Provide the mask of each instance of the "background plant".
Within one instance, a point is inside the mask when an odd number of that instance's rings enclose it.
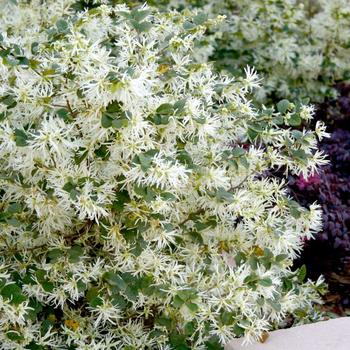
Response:
[[[321,101],[326,97],[334,97],[336,92],[332,85],[338,80],[346,81],[349,77],[348,59],[350,52],[350,3],[346,0],[329,1],[325,0],[308,1],[284,0],[255,0],[251,1],[239,0],[223,0],[219,1],[197,0],[175,0],[167,2],[167,6],[181,9],[191,7],[197,7],[210,16],[225,15],[226,19],[220,28],[210,33],[197,48],[197,58],[201,60],[213,59],[218,69],[230,72],[234,75],[240,75],[243,69],[247,64],[255,67],[264,79],[264,84],[257,92],[256,97],[263,102],[268,99],[291,98],[311,98],[312,102]],[[148,3],[158,6],[154,1]]]
[[[289,184],[293,194],[297,198],[298,202],[306,206],[317,200],[323,208],[323,230],[317,235],[315,240],[307,241],[300,258],[298,258],[297,264],[306,263],[308,276],[316,279],[321,273],[325,278],[330,289],[324,298],[325,302],[324,308],[329,311],[331,316],[337,315],[344,316],[348,315],[350,302],[349,297],[349,277],[350,273],[349,256],[349,222],[350,217],[349,186],[349,152],[350,146],[349,119],[350,105],[349,86],[342,84],[338,84],[339,94],[338,99],[321,104],[316,115],[316,119],[328,121],[329,125],[327,129],[331,132],[331,137],[322,141],[319,146],[328,154],[330,162],[319,174],[308,179],[290,177]]]
[[[148,4],[166,11],[170,9],[186,10],[196,8],[205,16],[212,18],[225,17],[220,26],[208,31],[204,37],[196,43],[193,58],[199,62],[213,61],[217,70],[240,76],[247,65],[255,67],[265,82],[255,92],[255,97],[259,102],[276,101],[282,98],[299,99],[309,98],[314,102],[321,102],[326,98],[336,98],[336,90],[333,85],[338,81],[345,81],[349,79],[349,70],[348,59],[350,52],[350,5],[347,0],[328,1],[324,0],[267,0],[239,1],[225,0],[216,1],[204,0],[165,0],[159,1],[147,0]],[[79,0],[79,5],[81,9],[99,5],[91,1]],[[129,0],[128,4],[133,7],[139,7],[144,2],[136,0]],[[123,0],[105,0],[109,3],[123,3]]]
[[[246,97],[259,84],[255,72],[247,68],[245,76],[233,78],[213,73],[211,65],[192,61],[192,50],[202,39],[205,32],[218,23],[201,15],[172,12],[160,14],[145,8],[131,10],[123,5],[113,6],[92,2],[86,11],[80,2],[56,1],[2,2],[0,49],[0,196],[1,200],[0,349],[219,349],[231,338],[245,335],[248,340],[258,340],[266,330],[280,326],[289,314],[297,323],[315,319],[319,316],[313,304],[318,303],[323,281],[305,282],[305,268],[293,272],[290,265],[302,247],[302,240],[311,236],[320,229],[320,210],[316,204],[304,209],[289,197],[282,181],[266,175],[269,169],[281,168],[286,172],[307,177],[326,161],[317,148],[317,141],[326,135],[323,123],[317,123],[314,132],[305,127],[312,117],[312,107],[281,100],[275,108],[256,110]]]

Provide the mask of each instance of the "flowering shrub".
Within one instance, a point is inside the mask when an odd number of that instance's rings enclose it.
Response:
[[[264,331],[278,326],[290,314],[298,323],[318,316],[312,305],[317,301],[322,282],[304,282],[305,270],[291,271],[291,265],[302,245],[302,240],[320,229],[320,210],[316,204],[304,209],[288,196],[282,181],[266,176],[268,169],[283,168],[285,172],[309,177],[325,159],[317,149],[317,139],[326,136],[322,122],[317,124],[314,132],[303,128],[312,117],[312,108],[282,100],[275,109],[255,110],[246,95],[259,84],[255,72],[247,67],[245,77],[235,79],[213,73],[210,64],[198,64],[191,60],[192,49],[208,28],[217,23],[200,15],[188,16],[174,12],[160,14],[145,8],[131,10],[123,5],[111,6],[95,4],[83,12],[79,3],[67,0],[38,1],[1,2],[0,36],[0,198],[1,252],[0,275],[0,349],[219,349],[231,338],[245,335],[248,340],[258,339]]]
[[[202,10],[211,16],[226,15],[226,19],[220,29],[210,33],[199,48],[200,53],[198,57],[209,57],[217,62],[217,68],[236,74],[247,64],[254,66],[263,76],[265,84],[257,91],[257,97],[261,100],[268,98],[303,98],[308,97],[315,101],[320,101],[325,97],[332,97],[336,95],[333,85],[336,80],[349,79],[349,69],[348,58],[350,54],[350,3],[346,0],[309,0],[305,1],[287,0],[234,0],[220,1],[198,0],[173,0],[169,2],[169,7],[184,8],[189,6],[205,8]]]

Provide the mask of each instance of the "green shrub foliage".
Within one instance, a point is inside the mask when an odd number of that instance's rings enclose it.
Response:
[[[166,3],[168,7],[181,9],[192,7],[197,7],[212,18],[223,14],[226,18],[222,25],[212,32],[198,45],[196,57],[200,60],[205,60],[209,57],[216,62],[217,69],[227,71],[237,76],[247,64],[255,67],[264,79],[264,84],[257,91],[256,97],[262,101],[281,98],[309,98],[314,102],[322,101],[325,97],[332,98],[337,93],[333,87],[335,81],[350,79],[349,57],[350,53],[350,4],[348,0],[305,0],[301,1],[293,0],[219,0],[215,1],[207,0],[173,0]],[[148,2],[157,6],[156,2]]]
[[[268,175],[271,169],[282,168],[287,173],[302,174],[306,177],[325,161],[317,146],[317,140],[326,135],[320,122],[313,131],[304,127],[312,117],[312,107],[283,100],[274,108],[256,110],[248,99],[248,93],[259,84],[256,72],[247,68],[244,76],[233,78],[213,72],[211,64],[194,62],[193,52],[207,30],[218,23],[197,13],[157,12],[144,7],[131,10],[125,6],[57,0],[0,1],[0,80],[0,349],[219,349],[231,338],[245,335],[248,340],[259,339],[262,333],[280,325],[290,314],[296,322],[317,318],[317,313],[312,307],[323,284],[305,281],[305,269],[291,271],[292,260],[301,248],[303,239],[311,237],[320,227],[320,210],[316,204],[304,209],[290,198],[282,181]]]

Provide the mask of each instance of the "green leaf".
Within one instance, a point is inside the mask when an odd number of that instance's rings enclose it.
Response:
[[[80,148],[78,152],[74,154],[74,160],[75,164],[79,165],[87,158],[89,151],[90,150],[85,150],[85,148]]]
[[[0,115],[0,122],[1,122],[6,119],[7,115],[8,114],[4,111],[5,112],[1,112]]]
[[[42,323],[40,329],[41,334],[43,335],[47,333],[52,326],[53,328],[54,322],[48,319],[44,319]]]
[[[117,211],[118,212],[122,212],[126,203],[127,203],[131,200],[130,199],[128,191],[122,190],[124,191],[119,191],[116,193],[115,200],[112,205],[113,210]]]
[[[261,286],[268,287],[272,286],[272,280],[269,278],[262,278],[264,279],[260,279],[258,282]]]
[[[118,101],[114,101],[110,103],[109,103],[107,107],[106,106],[106,111],[108,114],[112,114],[119,113],[119,115],[122,111],[122,104]]]
[[[184,304],[184,300],[183,300],[177,295],[176,294],[173,298],[172,304],[175,308],[179,308]]]
[[[45,291],[49,293],[50,293],[54,290],[55,286],[54,283],[47,280],[45,280],[40,283],[44,290]]]
[[[288,124],[291,126],[298,126],[300,125],[302,121],[301,117],[297,114],[293,114],[288,120]]]
[[[282,125],[284,124],[284,120],[283,116],[277,116],[273,118],[272,121],[274,123],[277,125]]]
[[[265,109],[261,110],[260,115],[263,117],[267,116],[272,117],[274,110],[273,108],[263,108]]]
[[[28,137],[25,131],[19,129],[15,129],[15,141],[17,146],[19,147],[23,147],[27,146]]]
[[[174,103],[173,107],[176,113],[176,114],[180,114],[184,109],[186,105],[187,101],[187,99],[182,99]]]
[[[242,252],[238,252],[236,256],[235,257],[235,261],[238,266],[245,262],[247,258],[245,254]]]
[[[281,306],[279,302],[275,300],[269,299],[266,300],[269,305],[277,312],[280,312],[281,310]]]
[[[95,307],[102,305],[103,301],[99,295],[99,290],[97,287],[93,287],[89,289],[86,294],[86,298],[90,305],[90,306]]]
[[[148,155],[144,153],[142,155],[142,153],[138,155],[139,162],[140,160],[141,169],[145,172],[151,167],[153,159],[153,156]]]
[[[111,126],[115,129],[119,129],[127,126],[128,124],[128,120],[124,118],[123,119],[119,118],[121,119],[114,119],[111,124]]]
[[[196,25],[192,23],[189,21],[185,21],[183,25],[183,28],[186,30],[191,30],[197,27],[196,26]]]
[[[74,245],[76,246],[73,246],[67,251],[68,255],[69,262],[74,263],[80,262],[79,261],[82,256],[83,256],[84,252],[83,248],[80,246]]]
[[[35,55],[38,53],[39,49],[39,43],[37,42],[33,42],[31,45],[31,52],[34,56]]]
[[[125,295],[129,301],[133,302],[137,300],[138,298],[138,289],[134,286],[128,286],[124,292]]]
[[[168,115],[173,114],[174,110],[174,109],[173,105],[168,103],[164,103],[157,108],[156,113],[164,115]]]
[[[67,192],[69,192],[77,186],[73,183],[69,181],[66,183],[65,183],[62,189]]]
[[[25,66],[29,66],[29,61],[26,57],[22,56],[16,58],[18,59],[20,65]]]
[[[192,302],[186,302],[186,305],[190,311],[195,313],[196,312],[199,310],[199,306],[196,304]]]
[[[38,345],[35,341],[31,341],[24,349],[29,350],[46,350],[46,348],[44,346],[40,345]],[[70,348],[69,350],[71,350]]]
[[[232,323],[234,320],[234,313],[232,312],[225,311],[220,315],[220,319],[223,324],[227,325],[232,324]]]
[[[288,259],[288,255],[286,254],[280,254],[275,257],[275,261],[278,263],[283,261],[287,259]]]
[[[194,299],[197,298],[197,292],[196,290],[192,288],[187,288],[189,289],[184,289],[179,291],[177,294],[181,299],[185,301],[189,301]]]
[[[193,121],[194,120],[199,124],[204,125],[206,122],[206,118],[204,117],[193,117]]]
[[[303,136],[303,133],[301,131],[297,130],[292,130],[292,135],[296,140],[300,140]]]
[[[236,158],[239,157],[240,157],[246,153],[245,149],[244,149],[240,147],[237,147],[231,150],[231,152],[232,156]]]
[[[77,185],[69,181],[63,186],[63,190],[64,190],[70,194],[70,198],[74,200],[76,200],[79,195],[80,195],[80,191],[76,189]]]
[[[193,19],[193,22],[197,25],[201,25],[206,22],[208,18],[207,14],[202,12],[202,13],[197,14]]]
[[[284,99],[280,101],[277,104],[277,108],[278,112],[280,112],[282,114],[286,113],[289,107],[290,103],[288,100]]]
[[[133,188],[136,194],[143,197],[146,201],[146,202],[150,202],[152,201],[156,198],[156,194],[152,189],[151,187],[135,185],[134,186]]]
[[[198,244],[203,245],[204,243],[204,241],[202,235],[198,232],[194,230],[190,230],[192,231],[188,231],[188,234],[192,240],[194,242]]]
[[[108,114],[104,113],[103,112],[101,119],[101,124],[103,128],[108,128],[112,126],[113,117],[112,119]]]
[[[126,19],[132,19],[133,17],[131,12],[122,11],[118,11],[117,14],[125,18]]]
[[[94,151],[94,154],[99,158],[104,159],[102,160],[107,160],[109,158],[110,154],[110,153],[109,149],[107,145],[102,145]]]
[[[176,199],[176,195],[175,197],[172,193],[168,192],[162,192],[160,196],[163,200],[168,201],[175,201]]]
[[[190,350],[190,349],[186,344],[186,336],[182,334],[175,333],[171,333],[169,337],[171,346],[172,346],[172,349],[177,350]]]
[[[127,285],[119,274],[112,272],[106,272],[103,276],[103,278],[106,282],[112,286],[114,286],[121,290],[126,290],[127,286]]]
[[[17,103],[14,96],[10,95],[6,95],[0,98],[0,102],[7,106],[7,108],[10,108],[8,109],[15,107]]]
[[[111,300],[112,304],[118,308],[118,309],[125,310],[128,306],[128,302],[125,297],[124,298],[121,294],[113,292],[111,296]]]
[[[77,284],[77,288],[79,292],[84,292],[87,288],[88,287],[86,283],[85,284],[82,280],[78,280]]]
[[[135,9],[136,10],[132,10],[130,13],[131,18],[135,20],[136,21],[140,22],[144,20],[145,18],[151,14],[151,11],[147,10],[143,10]]]
[[[242,337],[244,335],[245,331],[245,329],[241,327],[237,324],[235,324],[233,329],[234,333],[237,337]]]
[[[168,124],[170,119],[169,120],[169,116],[165,115],[156,114],[153,118],[154,124],[157,125],[166,125]]]
[[[298,279],[299,283],[302,283],[305,279],[307,274],[307,270],[305,264],[301,266],[298,271],[297,274]]]
[[[194,166],[193,160],[188,152],[184,150],[180,150],[177,155],[176,158],[180,163],[188,167],[189,168],[193,168]]]
[[[192,321],[191,321],[187,323],[186,323],[184,327],[184,332],[185,330],[186,335],[191,336],[194,334],[196,328],[196,324]]]
[[[254,283],[256,282],[258,278],[256,274],[254,273],[252,273],[244,279],[244,283],[251,284],[249,283]]]
[[[251,269],[256,270],[258,266],[258,261],[257,257],[253,256],[251,256],[248,260],[249,266],[250,264]]]
[[[250,164],[247,159],[247,158],[243,156],[244,157],[240,157],[239,162],[244,167],[247,169],[249,169],[250,165]]]
[[[214,228],[217,224],[215,217],[214,219],[210,219],[204,222],[196,222],[195,224],[195,228],[199,231],[201,231],[208,228]]]
[[[250,141],[254,141],[258,136],[258,132],[253,129],[254,128],[248,127],[248,129],[247,133],[250,140]]]
[[[294,158],[295,157],[297,160],[302,161],[306,161],[308,158],[308,156],[304,150],[300,149],[298,150],[292,150],[291,152]]]
[[[153,24],[149,22],[145,21],[143,22],[139,22],[135,20],[130,20],[130,22],[132,26],[138,33],[147,32],[152,28]]]
[[[59,32],[63,32],[67,30],[68,28],[68,24],[65,20],[61,19],[60,19],[56,22],[56,26]]]
[[[156,318],[156,324],[160,325],[161,326],[165,327],[169,330],[173,328],[173,323],[174,323],[173,319],[170,318],[165,316],[160,316]]]
[[[221,201],[233,202],[234,198],[233,194],[227,191],[222,188],[219,188],[216,193],[215,196]]]
[[[37,315],[41,312],[43,311],[43,307],[41,303],[37,300],[33,298],[31,298],[28,305],[31,309],[27,311],[28,317],[29,315],[30,320],[34,321],[37,319]]]
[[[26,296],[22,294],[22,290],[18,285],[14,284],[8,284],[3,287],[0,293],[3,297],[9,300],[10,300],[10,302],[16,305],[17,305],[27,300],[27,297]]]
[[[22,223],[18,219],[14,218],[11,218],[6,220],[7,224],[8,224],[15,227],[20,227]]]
[[[19,332],[15,331],[11,331],[13,330],[6,332],[6,337],[11,340],[16,342],[21,341],[25,339]]]
[[[301,217],[301,212],[302,214],[301,208],[297,202],[293,200],[289,200],[288,203],[290,211],[290,215],[291,214],[293,218],[298,219]]]
[[[67,109],[62,108],[62,109],[57,110],[56,113],[58,117],[62,119],[66,122],[72,121],[72,119]]]
[[[20,213],[23,209],[22,205],[19,203],[12,203],[12,205],[11,203],[7,209],[7,213],[11,214]]]
[[[284,278],[283,281],[282,286],[284,291],[287,292],[293,289],[293,285],[292,281],[288,278]]]
[[[55,263],[63,254],[62,250],[61,250],[57,248],[50,250],[47,255],[48,258],[50,263]]]

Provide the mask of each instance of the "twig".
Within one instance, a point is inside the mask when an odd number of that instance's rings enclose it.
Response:
[[[67,107],[71,115],[74,117],[77,115],[77,112],[74,112],[72,108],[68,99],[66,99]]]
[[[240,188],[250,176],[254,174],[254,172],[250,172],[252,173],[248,173],[239,184],[235,186],[231,186],[229,190],[230,191]]]
[[[79,230],[79,231],[73,234],[69,235],[63,236],[64,239],[69,241],[70,244],[74,242],[75,240],[84,235],[90,230],[94,223],[94,221],[90,220]],[[4,239],[4,238],[0,236],[5,242],[7,246],[9,251],[14,254],[18,253],[23,250],[29,251],[33,251],[42,248],[47,247],[48,244],[46,243],[33,247],[18,249],[14,249],[10,247]]]
[[[177,225],[180,226],[181,226],[187,222],[190,221],[192,216],[195,215],[202,214],[200,213],[204,212],[204,209],[198,209],[196,212],[192,213],[184,220]]]

